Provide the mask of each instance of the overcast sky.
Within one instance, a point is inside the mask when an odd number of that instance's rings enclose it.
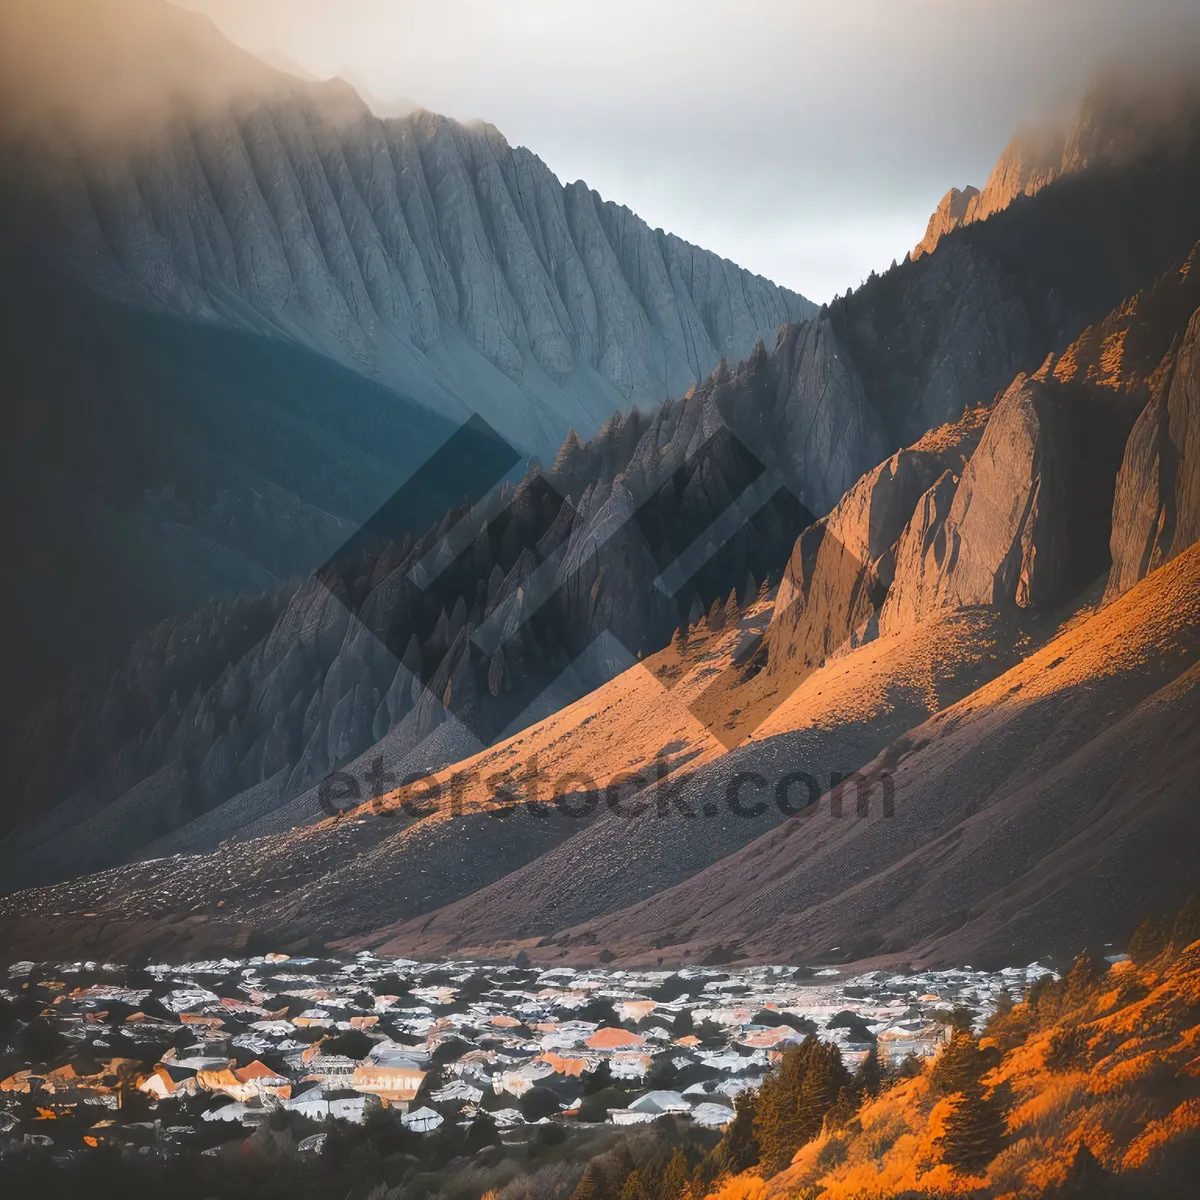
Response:
[[[882,270],[920,239],[929,213],[948,186],[981,183],[1016,126],[1071,107],[1099,70],[1159,68],[1165,60],[1191,63],[1200,44],[1200,4],[1195,0],[555,0],[187,0],[248,50],[287,58],[318,77],[343,73],[384,103],[404,98],[461,119],[483,117],[513,142],[533,149],[564,182],[579,179],[648,220],[820,301],[859,283],[872,268]]]

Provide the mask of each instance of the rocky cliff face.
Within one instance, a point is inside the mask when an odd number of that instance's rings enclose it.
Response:
[[[966,223],[980,194],[979,189],[969,184],[965,189],[952,188],[945,194],[930,217],[924,237],[910,253],[914,259],[933,251],[943,236]]]
[[[1020,376],[999,401],[978,447],[950,495],[945,475],[922,502],[920,518],[906,530],[897,550],[894,589],[879,618],[882,630],[896,629],[938,608],[1014,604],[1021,608],[1048,607],[1066,598],[1081,581],[1068,578],[1069,541],[1085,531],[1069,528],[1067,517],[1071,490],[1087,485],[1075,462],[1078,428],[1044,384]]]
[[[1137,421],[1129,439],[1116,486],[1111,545],[1112,567],[1105,598],[1112,599],[1200,539],[1200,309],[1192,317],[1171,371]]]
[[[844,641],[872,637],[883,607],[911,604],[908,621],[933,604],[1051,599],[1103,570],[1115,462],[1108,434],[1131,425],[1142,394],[1092,383],[1089,364],[1114,363],[1114,336],[1122,347],[1120,375],[1154,359],[1156,339],[1138,331],[1160,310],[1149,296],[1107,317],[1095,308],[1131,274],[1153,270],[1190,224],[1190,176],[1181,171],[1177,199],[1155,224],[1114,223],[1109,194],[1085,180],[1067,205],[1050,190],[830,307],[820,318],[786,326],[771,351],[760,345],[733,370],[723,363],[687,397],[610,420],[590,442],[568,437],[550,473],[501,494],[498,509],[452,510],[411,539],[337,566],[334,575],[300,590],[249,644],[233,650],[215,622],[183,660],[173,623],[155,633],[100,685],[75,688],[29,719],[9,745],[11,821],[26,824],[5,849],[11,879],[44,877],[122,860],[151,836],[190,838],[196,846],[288,816],[290,803],[326,774],[378,748],[388,764],[427,769],[474,751],[516,722],[574,699],[600,676],[665,643],[675,626],[786,565],[798,534],[870,471],[833,518],[834,533],[810,533],[792,559],[791,589],[806,600],[770,653],[777,666],[788,638],[814,663]],[[1041,364],[994,421],[988,467],[958,500],[971,440],[924,443],[920,435],[951,406],[985,403],[1016,370]],[[1081,387],[1084,406],[1111,391],[1128,417],[1081,422],[1106,434],[1093,472],[1088,442],[1061,432]],[[1042,571],[1050,542],[1076,552],[1081,528],[1099,532],[1100,545],[1065,567],[1068,583]],[[937,559],[936,545],[951,527],[971,544],[967,557]],[[998,489],[1019,478],[1030,506],[1010,515]],[[1161,208],[1138,179],[1123,192],[1126,205]],[[910,427],[912,452],[887,460]],[[921,556],[895,552],[905,536],[923,548]],[[1072,231],[1061,253],[1042,252]],[[581,661],[596,644],[603,662]]]
[[[870,640],[879,633],[879,609],[891,586],[896,568],[897,545],[918,504],[925,501],[935,479],[960,471],[981,436],[986,413],[977,409],[954,425],[940,430],[912,448],[901,450],[859,479],[826,518],[816,523],[797,540],[778,592],[771,625],[769,667],[777,672],[794,659],[812,668],[839,650]]]
[[[813,668],[829,656],[944,611],[975,606],[1050,611],[1091,585],[1108,567],[1107,539],[1112,528],[1110,598],[1196,540],[1193,484],[1187,466],[1195,421],[1189,389],[1194,385],[1196,322],[1188,319],[1200,298],[1195,246],[1183,260],[1077,336],[1060,354],[1051,353],[1034,374],[1021,373],[992,406],[981,406],[863,474],[833,509],[798,538],[781,582],[769,637],[771,672]],[[1189,505],[1178,536],[1176,514]]]
[[[564,187],[532,152],[511,146],[490,125],[465,125],[424,111],[386,122],[376,118],[345,84],[309,84],[279,76],[270,87],[195,110],[177,97],[175,118],[134,155],[80,146],[50,179],[42,199],[56,215],[52,236],[95,285],[136,304],[291,338],[453,418],[475,411],[528,452],[553,453],[569,425],[593,433],[613,410],[655,404],[704,378],[722,356],[737,362],[762,338],[816,310],[806,299],[647,224],[578,182]]]

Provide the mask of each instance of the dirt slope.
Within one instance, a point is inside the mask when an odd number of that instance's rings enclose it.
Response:
[[[860,818],[848,789],[841,820],[831,816],[831,797],[682,884],[637,905],[569,931],[562,943],[604,948],[626,957],[697,957],[719,945],[761,959],[863,958],[902,951],[920,962],[1007,960],[1073,948],[1088,931],[1112,933],[1148,907],[1174,902],[1196,875],[1189,853],[1200,830],[1193,771],[1200,742],[1200,554],[1199,545],[1142,581],[1118,601],[1075,624],[1010,670],[893,743],[865,772],[876,778],[884,769],[895,775],[895,816],[885,818],[877,802]]]

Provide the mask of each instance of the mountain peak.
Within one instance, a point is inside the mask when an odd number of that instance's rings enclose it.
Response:
[[[1184,144],[1200,113],[1200,96],[1193,81],[1171,77],[1150,88],[1144,82],[1109,77],[1092,86],[1069,122],[1026,126],[1008,143],[981,191],[971,186],[947,191],[930,218],[925,235],[910,254],[914,259],[932,251],[947,233],[1001,211],[1019,197],[1031,195],[1060,178],[1093,167],[1121,167],[1153,153],[1169,152],[1173,144]]]

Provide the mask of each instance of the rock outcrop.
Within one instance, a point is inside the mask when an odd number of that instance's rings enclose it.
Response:
[[[898,452],[858,480],[829,514],[804,532],[796,542],[778,592],[769,634],[769,669],[778,672],[794,660],[812,668],[837,651],[872,639],[878,633],[879,613],[893,581],[897,545],[919,504],[928,500],[934,480],[960,472],[982,434],[985,412],[976,409],[954,425],[939,430],[913,447]]]
[[[942,199],[931,217],[924,237],[910,253],[914,259],[933,251],[945,235],[968,224],[984,219],[1005,208],[1020,196],[1033,194],[1060,176],[1064,169],[1064,152],[1067,136],[1062,130],[1041,129],[1022,131],[1008,144],[995,165],[982,191],[970,185],[963,189],[951,188]]]
[[[1111,528],[1111,569],[1106,596],[1109,600],[1195,540],[1196,484],[1176,472],[1195,433],[1195,391],[1200,273],[1196,269],[1198,246],[1181,261],[1080,334],[1060,355],[1051,354],[1032,376],[1019,375],[998,403],[979,447],[963,471],[949,470],[924,494],[896,550],[893,584],[880,617],[881,629],[894,630],[939,608],[978,604],[1051,607],[1090,584],[1107,566],[1102,540]]]
[[[1115,598],[1149,573],[1200,540],[1200,309],[1192,317],[1171,371],[1137,421],[1130,436],[1116,485],[1111,542],[1112,565],[1105,600]]]
[[[914,259],[933,251],[943,236],[960,227],[970,219],[977,219],[972,214],[974,205],[980,194],[979,189],[969,184],[964,190],[953,186],[943,197],[929,220],[924,236],[910,254]]]
[[[1092,89],[1069,124],[1059,127],[1048,126],[1023,130],[1008,143],[981,191],[973,186],[949,189],[931,216],[924,236],[911,252],[913,260],[933,251],[946,234],[1000,212],[1021,196],[1030,196],[1059,179],[1092,167],[1121,167],[1144,155],[1170,149],[1173,143],[1187,141],[1187,126],[1195,124],[1200,100],[1190,82],[1167,81],[1158,94],[1148,98],[1143,86],[1131,87],[1113,79]]]
[[[1048,609],[1066,600],[1087,585],[1106,565],[1102,554],[1104,525],[1096,535],[1095,520],[1110,496],[1115,469],[1111,438],[1107,448],[1086,437],[1086,425],[1106,415],[1081,395],[1020,374],[997,403],[978,446],[957,480],[945,473],[921,501],[896,550],[894,582],[880,616],[881,631],[894,630],[940,609],[987,605]]]
[[[1156,536],[1171,542],[1176,502],[1162,475],[1179,457],[1170,424],[1182,447],[1189,427],[1188,379],[1194,377],[1194,330],[1184,337],[1188,316],[1200,297],[1195,247],[1183,261],[1081,333],[1060,355],[1051,354],[1033,375],[1020,374],[989,414],[982,406],[864,474],[833,509],[798,538],[782,582],[769,638],[771,670],[811,668],[838,651],[926,618],[937,610],[982,605],[1037,609],[1054,608],[1103,573],[1114,486],[1122,452],[1126,459],[1111,521],[1114,565],[1109,590],[1113,595],[1196,538],[1188,529],[1173,552],[1154,542]],[[1138,408],[1151,401],[1125,447],[1124,439]],[[957,246],[941,252],[948,263],[962,252]]]

